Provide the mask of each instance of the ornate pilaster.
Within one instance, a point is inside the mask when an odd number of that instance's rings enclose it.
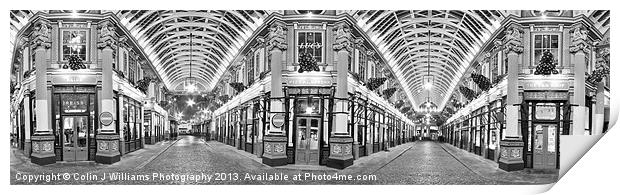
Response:
[[[334,115],[333,130],[329,139],[330,149],[330,153],[327,166],[340,169],[343,169],[353,164],[352,146],[353,140],[347,129],[348,88],[347,75],[348,77],[349,52],[353,51],[352,44],[353,46],[351,30],[348,24],[344,23],[337,23],[334,28],[334,43],[333,48],[337,53],[337,62],[336,66],[337,76],[336,80],[337,80],[334,102]]]
[[[31,36],[31,47],[34,48],[35,55],[36,79],[36,111],[34,111],[36,116],[36,129],[31,137],[32,148],[31,161],[36,164],[43,165],[55,163],[55,156],[53,148],[54,141],[55,139],[49,126],[49,119],[50,119],[47,96],[47,83],[48,53],[51,46],[50,38],[51,34],[51,26],[48,21],[41,19],[35,22]]]
[[[118,116],[114,116],[116,115],[113,97],[113,66],[112,68],[113,59],[112,54],[117,49],[116,45],[118,38],[116,31],[116,27],[112,24],[110,20],[103,20],[98,25],[98,37],[97,48],[101,51],[100,54],[102,72],[101,109],[100,115],[111,115],[113,120],[118,122]],[[97,149],[95,161],[99,163],[110,164],[114,163],[120,160],[119,141],[120,137],[116,129],[115,123],[113,122],[109,124],[102,124],[96,137],[97,143]]]
[[[283,129],[285,120],[284,97],[282,86],[282,53],[287,49],[286,34],[287,29],[284,23],[274,22],[269,28],[267,39],[267,51],[271,54],[270,63],[272,74],[271,80],[270,115],[268,116],[270,119],[270,129],[266,133],[263,140],[264,150],[262,158],[262,162],[270,166],[279,166],[287,164],[286,148],[287,138],[284,130]]]
[[[572,118],[573,119],[583,118],[586,113],[587,108],[585,104],[585,95],[586,91],[585,86],[586,55],[589,54],[591,44],[588,38],[588,30],[581,24],[577,24],[571,29],[570,34],[571,41],[569,48],[570,53],[574,56],[572,64],[574,67],[574,85],[574,95],[572,104],[575,105]],[[585,131],[585,120],[573,120],[572,135],[584,135]]]
[[[523,149],[524,143],[519,132],[520,128],[519,119],[519,106],[514,106],[519,104],[518,85],[507,85],[506,123],[506,128],[505,135],[500,142],[500,153],[499,168],[508,171],[521,170],[524,168],[523,157]],[[503,42],[504,51],[508,58],[507,83],[518,83],[518,73],[520,68],[519,59],[520,55],[523,51],[523,31],[521,27],[515,24],[514,24],[505,31]]]
[[[596,97],[595,116],[593,124],[593,135],[599,135],[603,133],[604,120],[605,106],[605,84],[602,80],[596,84]],[[610,45],[609,42],[609,37],[605,37],[601,42],[597,43],[596,48],[596,69],[603,68],[609,68],[609,60],[610,55],[609,50]]]

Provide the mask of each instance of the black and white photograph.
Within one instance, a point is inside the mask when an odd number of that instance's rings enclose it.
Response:
[[[616,119],[610,117],[610,10],[572,10],[408,9],[317,9],[253,10],[245,6],[238,9],[214,9],[202,4],[191,9],[109,9],[70,10],[10,9],[9,56],[10,101],[4,103],[10,140],[10,185],[375,185],[542,185],[558,183],[561,167],[572,167],[559,159],[569,151],[562,149],[563,137],[594,137],[606,134]]]

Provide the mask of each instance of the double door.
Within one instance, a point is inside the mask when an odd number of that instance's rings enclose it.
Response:
[[[63,161],[84,161],[88,160],[88,116],[62,116],[62,125],[63,155]]]
[[[320,118],[308,117],[297,117],[296,126],[296,146],[295,163],[298,164],[319,165],[319,156],[320,148],[319,148],[321,132],[320,125]]]
[[[534,124],[533,141],[533,169],[555,169],[556,167],[557,154],[556,147],[557,132],[558,132],[557,124],[550,124],[541,123],[537,124]]]

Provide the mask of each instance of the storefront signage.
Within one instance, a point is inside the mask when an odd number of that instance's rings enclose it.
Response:
[[[293,77],[283,78],[284,82],[288,85],[307,86],[328,86],[332,85],[332,81],[331,77],[319,77],[305,76],[303,77]]]
[[[111,125],[114,120],[113,115],[109,112],[103,112],[99,115],[99,119],[100,123],[106,126]]]
[[[273,126],[277,128],[281,128],[283,125],[285,121],[284,114],[280,113],[276,113],[278,114],[273,115],[271,119],[271,122]]]
[[[556,118],[556,108],[554,103],[552,106],[546,106],[548,105],[540,106],[536,106],[536,111],[535,115],[536,119],[549,120],[555,120]]]
[[[299,24],[295,23],[294,25],[294,29],[303,30],[325,30],[326,28],[326,24],[322,23],[323,24]]]
[[[568,92],[560,91],[561,92],[553,91],[541,91],[537,92],[525,92],[524,94],[524,98],[528,100],[568,100]]]
[[[56,75],[58,76],[53,76],[52,75],[51,80],[53,84],[96,84],[97,82],[97,78],[96,76],[88,75]]]
[[[528,81],[525,81],[524,86],[524,90],[568,90],[570,85],[568,81],[562,80],[532,80]]]

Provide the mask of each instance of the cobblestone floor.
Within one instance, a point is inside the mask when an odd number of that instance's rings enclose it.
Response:
[[[344,170],[338,170],[324,167],[318,168],[300,166],[270,167],[262,164],[259,159],[222,143],[210,142],[206,143],[201,139],[191,136],[185,136],[177,141],[171,141],[147,146],[146,148],[124,156],[121,161],[111,165],[105,165],[94,163],[60,163],[44,166],[40,166],[30,163],[28,158],[14,150],[11,155],[10,184],[143,184],[147,185],[156,184],[514,184],[501,178],[515,178],[511,174],[494,170],[492,177],[483,176],[485,172],[476,172],[461,162],[474,162],[475,156],[459,153],[444,149],[441,143],[422,141],[410,143],[395,147],[388,152],[381,152],[356,160],[354,165]],[[41,178],[37,181],[25,181],[29,175],[52,175],[60,175],[55,180],[47,182]],[[494,168],[492,164],[483,163],[474,169]],[[352,180],[334,180],[335,176],[341,178],[350,175]],[[122,179],[111,180],[110,175],[115,175]],[[459,160],[455,158],[465,158],[466,160]],[[329,176],[333,180],[326,181]],[[68,180],[64,177],[68,173]],[[527,179],[527,176],[518,179]],[[280,179],[273,180],[274,176]]]

